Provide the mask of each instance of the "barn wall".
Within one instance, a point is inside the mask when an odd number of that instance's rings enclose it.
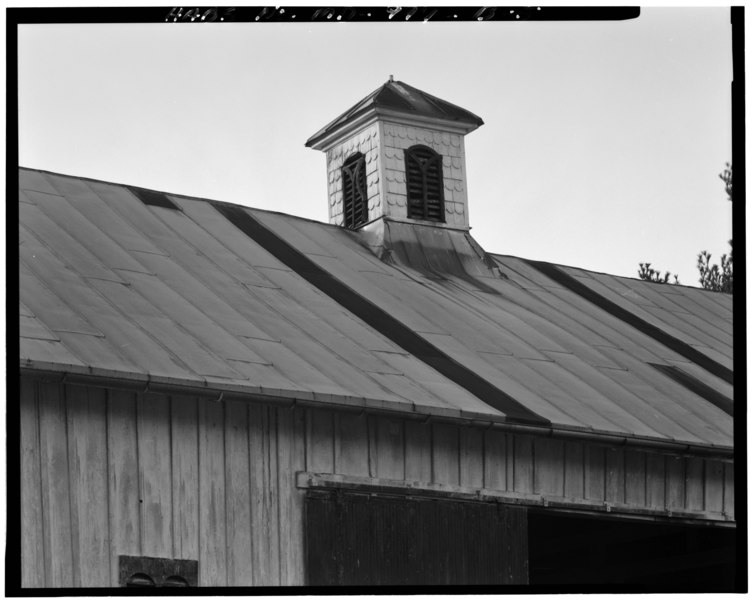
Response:
[[[318,409],[288,408],[78,386],[67,386],[24,377],[21,381],[22,584],[27,587],[117,586],[117,555],[128,554],[199,560],[199,585],[304,585],[304,490],[296,488],[295,472],[302,471],[417,481],[596,500],[669,510],[686,509],[733,515],[733,465],[724,462],[594,446],[441,423],[426,423]]]

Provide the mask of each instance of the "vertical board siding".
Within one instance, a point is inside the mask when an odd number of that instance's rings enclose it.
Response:
[[[430,425],[428,424],[411,421],[405,421],[405,479],[424,482],[430,482],[432,474],[432,447]]]
[[[685,507],[685,459],[680,457],[670,456],[666,460],[666,508],[670,509],[680,509]]]
[[[334,417],[331,411],[312,409],[306,409],[306,470],[315,473],[334,473]]]
[[[400,420],[381,417],[372,417],[372,441],[371,454],[372,466],[371,471],[375,477],[381,478],[401,480],[405,479],[404,423]]]
[[[26,587],[45,587],[45,563],[43,517],[42,496],[39,429],[39,415],[37,403],[38,385],[34,380],[22,379],[20,385],[20,404],[21,480],[20,498],[21,520],[21,586]],[[11,496],[16,492],[8,489],[9,504]]]
[[[309,585],[406,585],[506,584],[527,582],[527,559],[519,555],[526,550],[526,512],[524,508],[495,504],[404,498],[383,498],[351,493],[313,491],[306,497],[307,525],[311,532],[307,545]]]
[[[704,460],[696,458],[688,458],[686,464],[686,501],[685,505],[687,509],[700,511],[704,510],[704,489]]]
[[[173,540],[174,558],[199,560],[199,533],[197,525],[199,521],[199,456],[198,425],[198,402],[196,398],[183,396],[173,396],[171,400],[172,462]]]
[[[482,488],[484,483],[484,476],[483,445],[484,442],[483,431],[476,428],[466,428],[460,428],[460,485],[467,487],[478,488]]]
[[[107,427],[108,443],[107,454],[109,481],[109,516],[111,537],[109,558],[113,586],[118,584],[118,555],[142,555],[140,528],[140,499],[136,410],[136,397],[133,393],[117,390],[109,390]]]
[[[305,463],[305,457],[301,452],[304,448],[303,444],[296,443],[296,433],[302,431],[301,423],[292,409],[277,408],[277,437],[278,471],[276,475],[279,498],[278,504],[279,534],[280,585],[294,585],[300,583],[300,574],[303,568],[302,501],[299,497],[300,491],[296,488],[295,472],[301,470]]]
[[[432,481],[436,483],[445,483],[453,485],[459,485],[459,432],[458,427],[454,425],[441,423],[433,425],[433,474]]]
[[[735,513],[734,502],[735,502],[734,493],[734,478],[735,474],[734,467],[736,465],[726,463],[724,471],[725,475],[724,480],[724,511],[729,517],[733,518]]]
[[[534,492],[546,496],[564,496],[564,441],[545,438],[535,440],[534,465]]]
[[[704,484],[705,495],[704,499],[705,503],[705,510],[715,513],[722,513],[724,509],[724,464],[719,461],[709,460],[705,462],[705,486]]]
[[[251,509],[251,528],[253,541],[251,566],[254,585],[279,585],[279,514],[276,506],[277,496],[276,415],[273,409],[262,405],[249,405],[249,433]]]
[[[646,468],[647,472],[646,483],[646,503],[649,508],[662,509],[666,506],[666,456],[654,454],[648,454],[647,459]]]
[[[585,492],[584,448],[583,444],[576,442],[566,442],[564,448],[565,461],[564,484],[564,496],[570,498],[585,498]]]
[[[21,516],[24,535],[21,548],[23,585],[57,587],[118,585],[118,555],[142,555],[199,560],[200,585],[302,585],[305,581],[305,491],[295,487],[295,473],[306,471],[435,483],[598,501],[664,510],[695,510],[717,515],[733,515],[733,463],[603,446],[469,427],[319,409],[288,408],[73,386],[21,378]]]
[[[45,559],[46,585],[50,587],[70,587],[74,585],[73,573],[78,562],[72,543],[71,530],[71,509],[70,505],[67,430],[65,402],[62,386],[44,382],[39,385],[39,422],[42,469],[41,477],[43,518],[43,526],[45,541]]]
[[[335,413],[335,441],[334,467],[337,474],[369,476],[369,434],[368,417],[364,414],[355,414],[347,412]]]
[[[608,448],[606,451],[606,477],[605,496],[606,502],[610,503],[621,504],[625,503],[625,476],[624,451],[620,448]]]
[[[169,557],[172,553],[172,488],[170,429],[170,408],[169,397],[155,394],[139,394],[137,402],[138,466],[140,478],[141,538],[141,550],[144,555],[159,557]]]
[[[528,543],[528,521],[526,517],[527,507],[509,507],[504,510],[507,534],[507,555],[509,559],[509,583],[519,585],[529,584]]]
[[[488,430],[484,432],[484,488],[507,491],[507,462],[509,462],[507,456],[507,435],[502,432],[494,430]]]
[[[67,406],[71,507],[73,551],[77,559],[78,572],[74,573],[74,585],[86,587],[109,587],[111,578],[110,565],[101,558],[108,556],[109,544],[108,491],[106,393],[105,389],[77,387],[68,387],[67,396]]]
[[[625,481],[625,502],[630,505],[640,506],[644,506],[646,502],[646,458],[645,453],[631,450],[625,452],[625,472],[626,476]]]
[[[267,494],[269,474],[268,469],[268,411],[264,406],[248,406],[249,446],[250,492],[251,504],[251,537],[253,541],[252,547],[251,568],[254,585],[268,585],[267,576],[271,568],[269,563],[270,553],[265,551],[270,542],[270,530],[271,509],[268,505],[268,494]]]
[[[199,584],[205,586],[227,586],[227,558],[226,554],[227,526],[225,499],[226,482],[225,477],[224,404],[201,398],[199,402],[199,523]]]
[[[525,493],[534,493],[534,437],[526,435],[514,435],[514,482],[513,489],[518,492]]]
[[[292,423],[291,440],[292,444],[291,463],[285,470],[280,472],[279,478],[281,483],[289,492],[291,500],[287,515],[280,515],[289,521],[289,540],[280,542],[288,546],[288,562],[286,577],[282,584],[299,586],[305,584],[305,517],[304,513],[305,491],[296,487],[295,472],[305,470],[306,460],[306,444],[305,440],[306,422],[305,411],[297,410],[292,412]]]
[[[585,452],[585,498],[600,501],[605,501],[605,473],[606,469],[605,454],[605,449],[598,446],[587,446]]]
[[[225,441],[225,462],[227,541],[227,582],[241,587],[253,585],[253,573],[248,564],[252,553],[250,471],[248,433],[248,407],[244,404],[230,402],[226,403]]]

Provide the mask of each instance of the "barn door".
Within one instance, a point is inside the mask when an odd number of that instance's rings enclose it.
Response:
[[[492,503],[376,496],[354,493],[309,491],[306,502],[307,580],[309,585],[394,585],[527,584],[527,521],[525,508]]]

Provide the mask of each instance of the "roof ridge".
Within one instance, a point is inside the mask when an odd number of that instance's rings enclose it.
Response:
[[[213,205],[237,207],[270,214],[275,214],[280,215],[294,219],[313,223],[335,229],[341,229],[341,227],[323,221],[275,210],[260,208],[253,206],[211,198],[190,195],[151,188],[133,184],[123,183],[88,177],[74,175],[41,169],[19,166],[19,169],[75,179],[92,182],[124,187],[125,188],[137,188],[152,192],[155,192],[189,200],[195,200],[208,203]]]

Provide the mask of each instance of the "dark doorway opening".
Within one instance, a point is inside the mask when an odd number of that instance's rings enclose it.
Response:
[[[617,518],[588,517],[530,509],[528,513],[529,553],[529,579],[531,585],[581,588],[592,586],[612,588],[616,591],[621,587],[634,591],[677,592],[734,592],[736,542],[735,529],[706,526],[690,526],[638,520],[621,520]]]

